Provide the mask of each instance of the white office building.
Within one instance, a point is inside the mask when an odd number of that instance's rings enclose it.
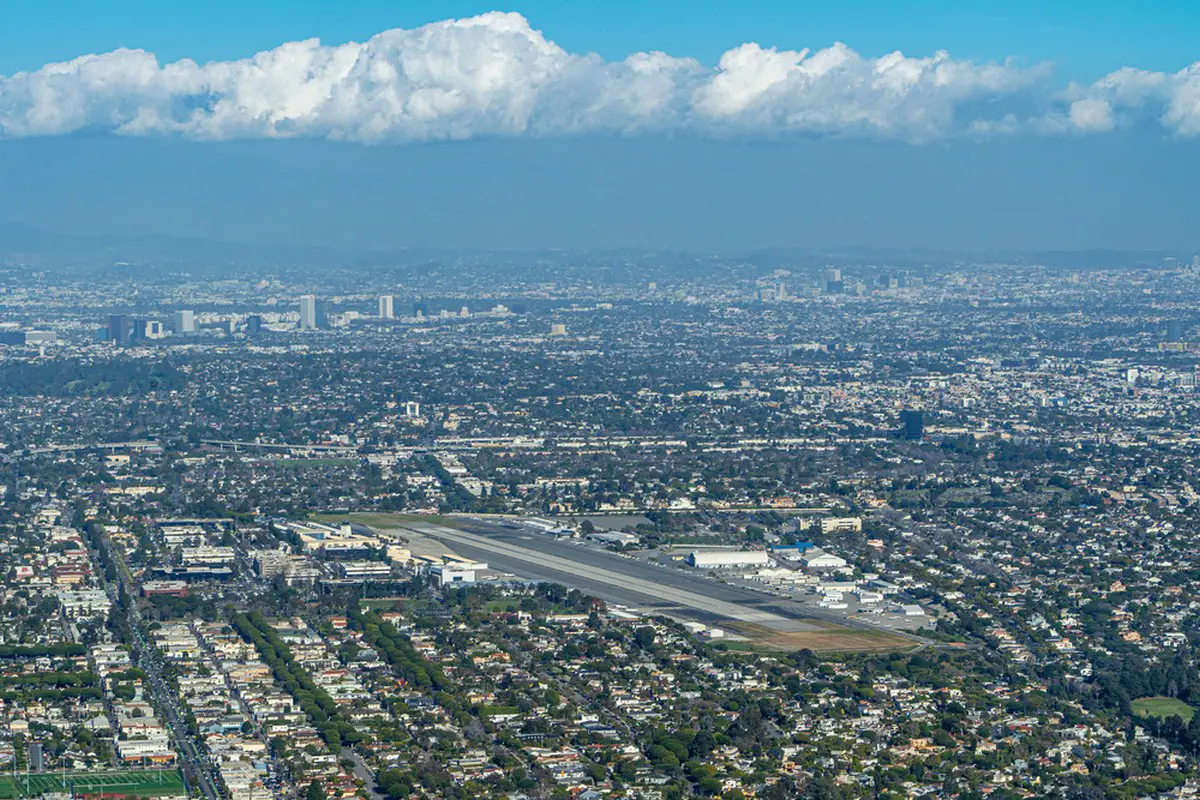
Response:
[[[195,312],[191,310],[180,310],[175,313],[174,322],[174,330],[177,335],[192,335],[196,333],[197,329],[196,325]]]
[[[104,591],[97,589],[87,589],[78,591],[62,590],[56,592],[63,614],[69,618],[92,617],[106,615],[112,606],[108,596]]]
[[[429,571],[436,586],[441,587],[457,584],[474,584],[476,580],[475,570],[461,568],[449,565],[436,565],[431,567]]]
[[[390,295],[385,295],[378,298],[378,315],[380,319],[389,320],[394,318],[394,297]]]
[[[317,328],[316,307],[316,299],[314,295],[303,295],[299,301],[299,327],[303,330],[313,330]]]
[[[819,520],[821,532],[826,534],[833,533],[858,532],[862,532],[862,519],[859,517],[832,517]]]

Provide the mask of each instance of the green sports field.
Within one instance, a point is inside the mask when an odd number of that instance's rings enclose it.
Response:
[[[1185,724],[1190,721],[1194,713],[1194,708],[1180,700],[1164,697],[1146,697],[1132,701],[1131,706],[1134,714],[1143,718],[1156,718],[1165,719],[1171,716],[1179,716]]]
[[[0,800],[5,800],[36,795],[47,792],[66,792],[72,788],[76,794],[122,794],[145,797],[188,794],[183,779],[178,769],[164,770],[135,770],[80,772],[31,774],[27,777],[22,774],[0,776]]]

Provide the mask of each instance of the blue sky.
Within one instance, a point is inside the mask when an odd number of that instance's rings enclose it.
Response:
[[[840,40],[866,55],[879,55],[898,48],[910,55],[927,55],[941,48],[971,60],[999,60],[1007,57],[1054,62],[1066,79],[1090,80],[1121,66],[1172,72],[1200,59],[1200,2],[1183,0],[825,0],[512,0],[502,4],[447,0],[204,0],[5,0],[0,5],[0,74],[35,69],[48,62],[123,47],[150,49],[164,61],[188,57],[203,61],[240,58],[290,40],[318,37],[327,43],[364,39],[380,31],[495,10],[518,11],[565,49],[619,59],[633,52],[656,49],[713,63],[724,50],[748,40],[782,48],[821,47]]]
[[[769,246],[848,246],[1006,249],[1175,248],[1188,257],[1199,243],[1200,71],[1175,74],[1200,59],[1200,0],[840,0],[836,2],[731,0],[529,0],[501,6],[463,0],[0,0],[0,221],[65,232],[179,235],[263,243],[454,247],[637,246],[740,250]],[[63,69],[43,66],[95,53]]]

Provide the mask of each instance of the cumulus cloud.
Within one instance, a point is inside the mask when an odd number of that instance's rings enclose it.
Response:
[[[1109,102],[1096,98],[1083,98],[1072,103],[1069,110],[1069,118],[1071,123],[1081,131],[1096,132],[1104,132],[1111,131],[1114,127],[1114,121],[1112,108]]]
[[[1121,115],[1127,125],[1149,122],[1157,122],[1170,131],[1182,136],[1200,135],[1200,62],[1175,73],[1150,72],[1128,68],[1118,70],[1084,90],[1083,95],[1089,99],[1107,104],[1114,114]]]
[[[564,51],[516,13],[493,13],[381,33],[364,42],[328,46],[314,40],[287,43],[243,60],[199,64],[189,59],[161,65],[152,53],[127,49],[86,57],[0,78],[0,137],[53,136],[87,131],[127,135],[172,135],[202,139],[317,137],[376,143],[489,137],[658,132],[711,136],[839,135],[926,141],[957,136],[1016,135],[1022,133],[1095,134],[1151,120],[1182,136],[1200,134],[1200,64],[1173,75],[1122,69],[1089,86],[1052,87],[1050,69],[1013,62],[978,64],[940,52],[920,59],[896,53],[869,59],[840,44],[819,50],[776,50],[748,42],[725,53],[714,68],[659,52],[635,54],[619,62]]]

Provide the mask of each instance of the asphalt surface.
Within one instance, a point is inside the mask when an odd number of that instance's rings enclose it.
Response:
[[[405,522],[397,526],[439,540],[460,556],[488,563],[491,568],[530,579],[557,582],[608,601],[647,612],[691,619],[715,626],[732,621],[746,622],[783,632],[824,630],[831,625],[883,631],[920,643],[927,641],[921,637],[847,618],[832,611],[825,612],[795,601],[720,582],[698,573],[673,566],[656,566],[642,560],[618,555],[600,548],[576,543],[523,527],[511,528],[479,519],[457,518],[461,530],[424,522]]]

